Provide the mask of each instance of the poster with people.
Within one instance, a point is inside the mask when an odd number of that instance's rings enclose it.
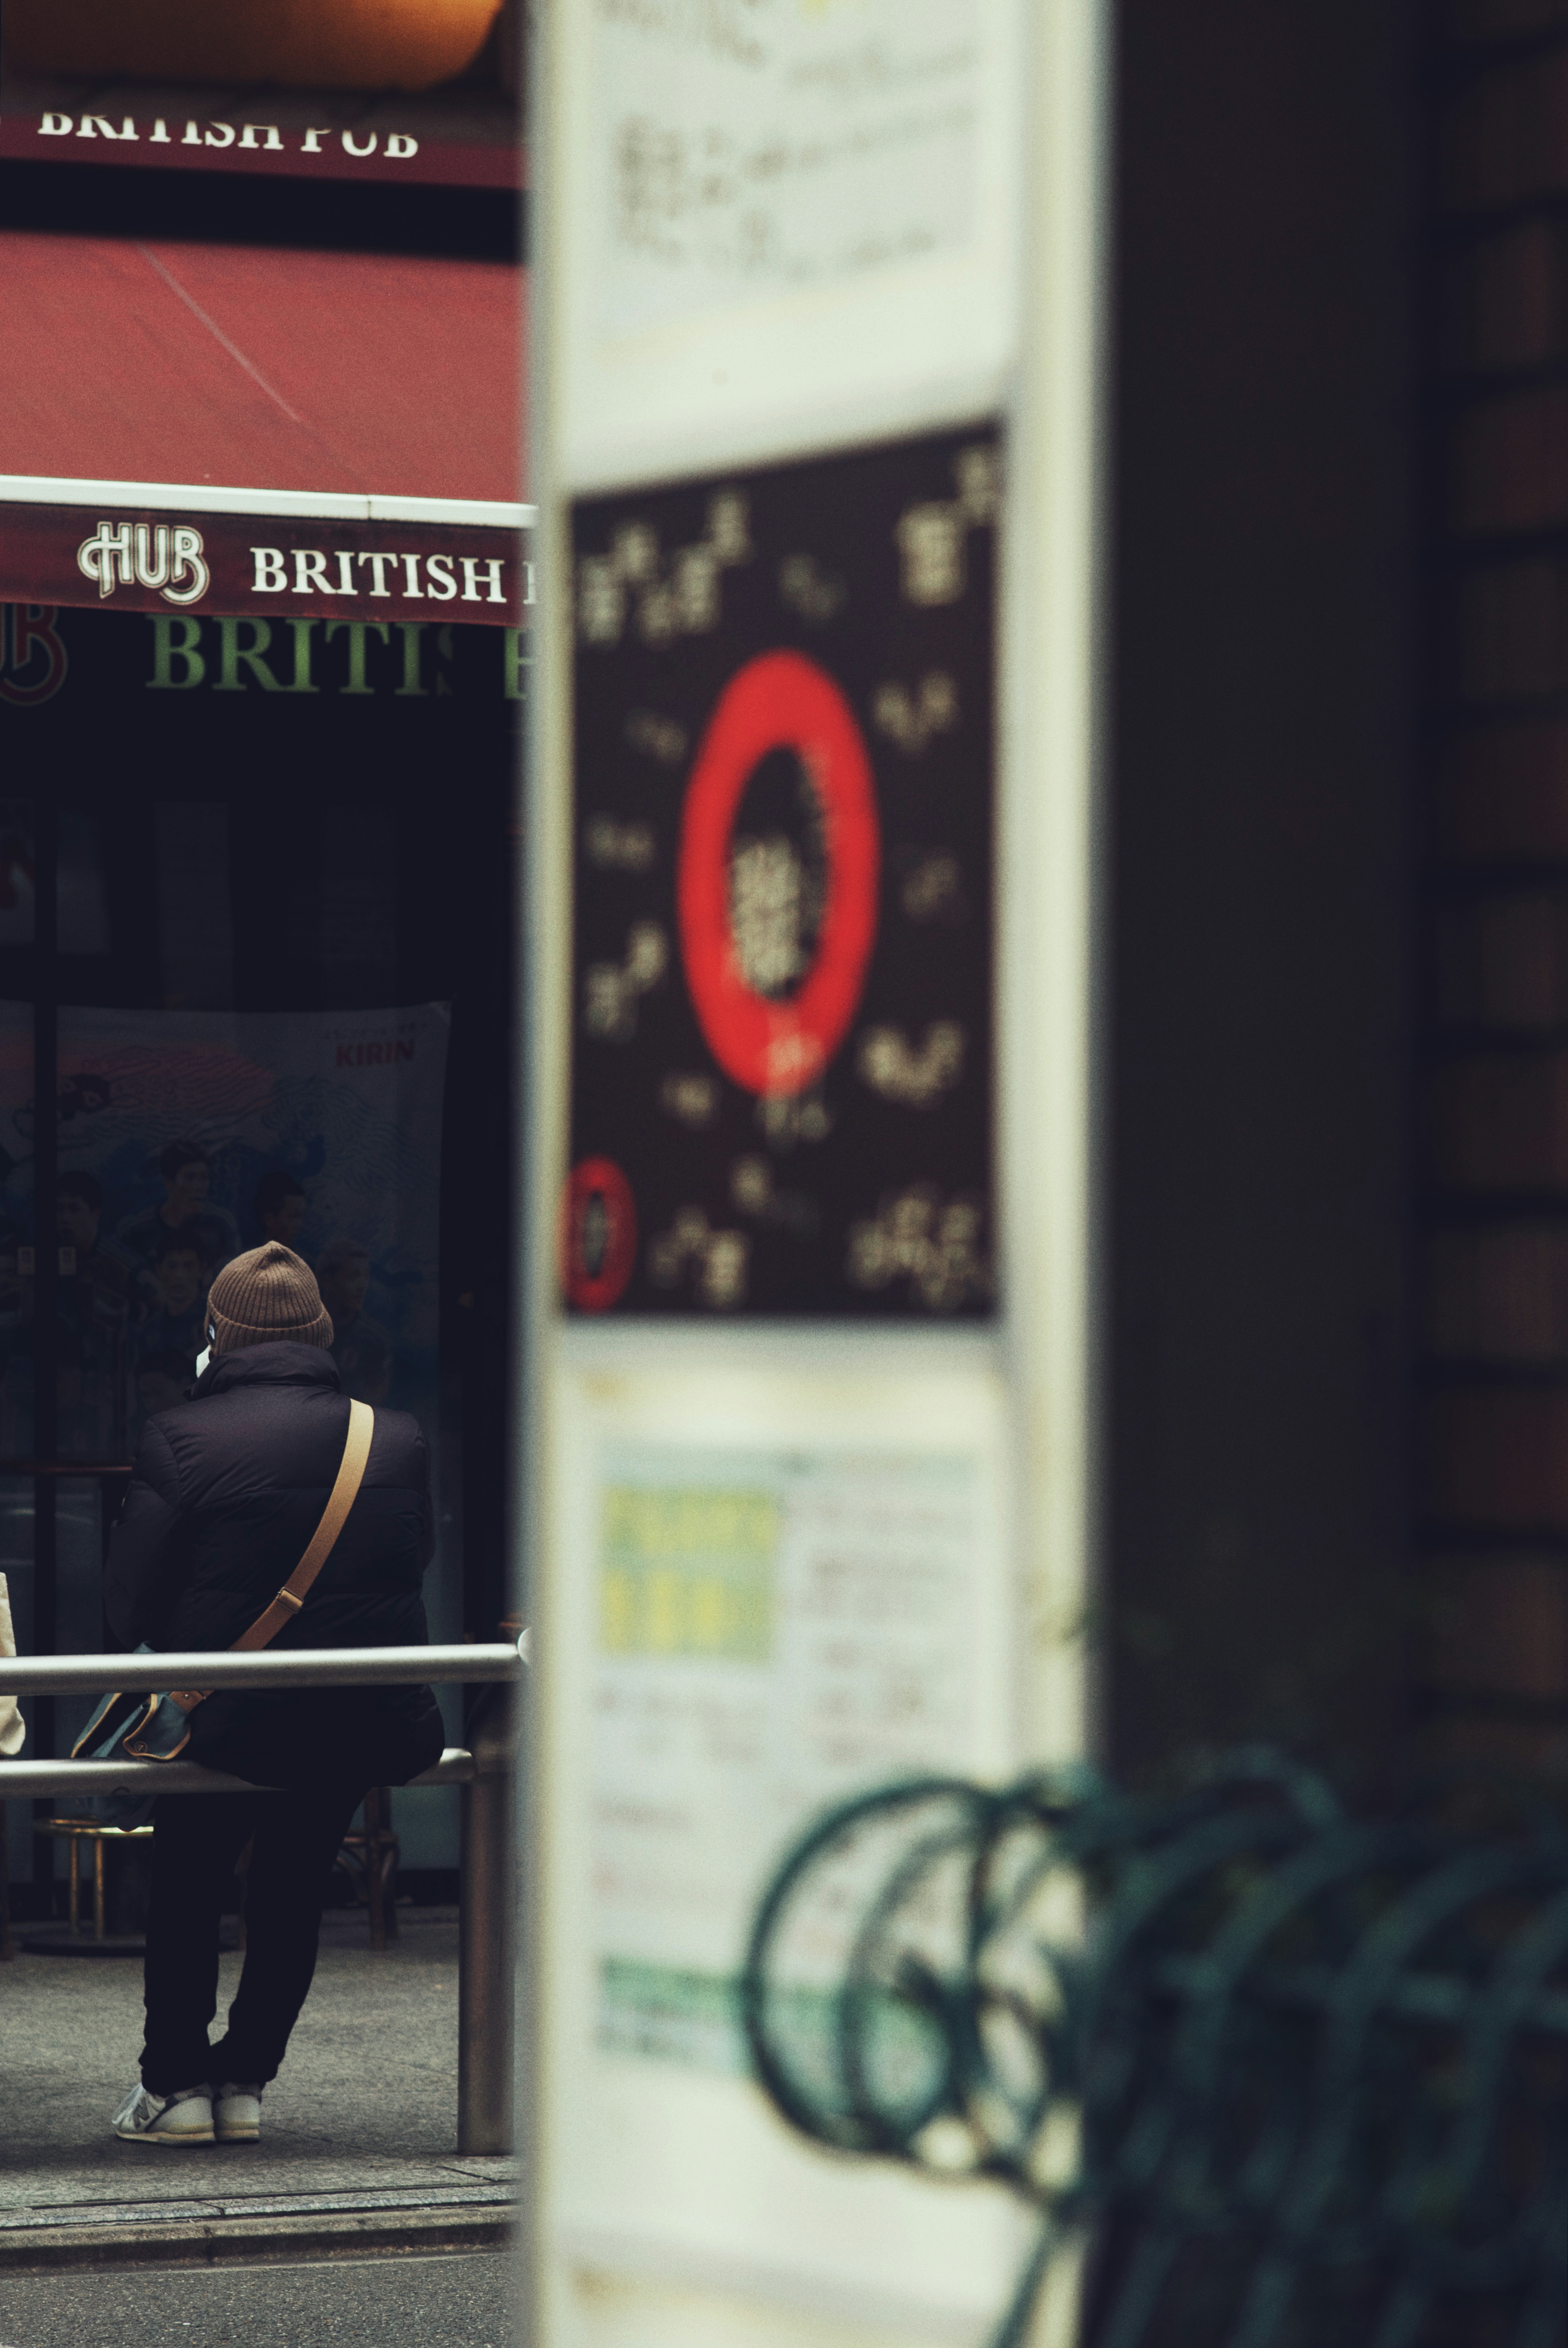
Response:
[[[436,1004],[404,1009],[315,1014],[217,1014],[62,1007],[58,1022],[58,1136],[53,1222],[59,1252],[57,1404],[59,1456],[102,1461],[129,1456],[142,1424],[189,1387],[205,1342],[207,1290],[224,1262],[273,1237],[310,1262],[335,1324],[334,1354],[351,1395],[414,1411],[433,1433],[437,1383],[440,1138],[449,1009]],[[30,1055],[3,1047],[32,1023],[26,1007],[5,1005],[0,1019],[0,1342],[5,1355],[0,1406],[7,1454],[30,1439],[33,1360],[31,1296],[36,1211]]]

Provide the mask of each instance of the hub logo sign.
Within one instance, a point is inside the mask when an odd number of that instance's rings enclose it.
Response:
[[[196,603],[206,594],[211,581],[201,533],[190,526],[124,522],[115,525],[100,520],[95,534],[82,541],[77,551],[77,565],[83,575],[97,583],[100,599],[111,596],[118,585],[136,585],[160,592],[167,602],[181,607]]]

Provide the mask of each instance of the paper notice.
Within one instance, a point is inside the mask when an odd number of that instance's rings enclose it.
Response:
[[[705,1450],[629,1441],[605,1447],[600,1490],[593,1862],[601,2045],[727,2072],[745,2067],[736,2023],[738,1972],[756,1902],[789,1838],[828,1802],[882,1780],[924,1769],[973,1766],[980,1682],[975,1574],[986,1547],[985,1463],[965,1453]]]
[[[600,149],[595,168],[606,242],[598,271],[603,331],[618,335],[737,302],[833,281],[963,246],[972,239],[984,47],[981,15],[941,0],[597,0],[594,87]]]

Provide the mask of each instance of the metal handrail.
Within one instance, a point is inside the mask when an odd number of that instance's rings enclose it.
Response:
[[[253,1793],[261,1790],[254,1782],[191,1762],[80,1761],[0,1759],[0,1799],[24,1799],[53,1795],[83,1799],[108,1793],[151,1794],[197,1794]],[[477,1773],[474,1755],[465,1747],[446,1748],[436,1765],[407,1782],[414,1787],[470,1784]]]
[[[516,1836],[511,1778],[516,1755],[515,1705],[509,1690],[522,1680],[530,1655],[527,1629],[514,1643],[211,1653],[110,1653],[0,1659],[0,1694],[98,1693],[116,1685],[135,1689],[499,1684],[501,1692],[482,1697],[469,1719],[472,1749],[447,1748],[437,1764],[409,1783],[417,1787],[456,1785],[461,1788],[460,1925],[459,1963],[459,2150],[465,2154],[494,2154],[511,2149]],[[187,1762],[83,1762],[0,1758],[0,1800],[58,1794],[83,1799],[104,1793],[214,1794],[262,1791],[253,1783]]]
[[[202,1688],[436,1684],[518,1681],[528,1660],[528,1632],[515,1643],[362,1648],[269,1650],[263,1653],[182,1652],[37,1656],[0,1660],[0,1694],[103,1692],[118,1684],[128,1689]]]

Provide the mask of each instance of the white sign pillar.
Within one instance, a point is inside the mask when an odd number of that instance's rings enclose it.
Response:
[[[535,77],[532,449],[541,556],[528,854],[525,1565],[533,1627],[524,2091],[531,2203],[527,2289],[544,2348],[980,2343],[1007,2298],[1028,2228],[1003,2196],[821,2156],[790,2134],[747,2077],[733,1995],[748,1924],[773,1863],[813,1815],[844,1795],[923,1770],[995,1779],[1093,1737],[1083,1626],[1093,1574],[1095,771],[1106,63],[1099,0],[587,0],[544,13]]]

